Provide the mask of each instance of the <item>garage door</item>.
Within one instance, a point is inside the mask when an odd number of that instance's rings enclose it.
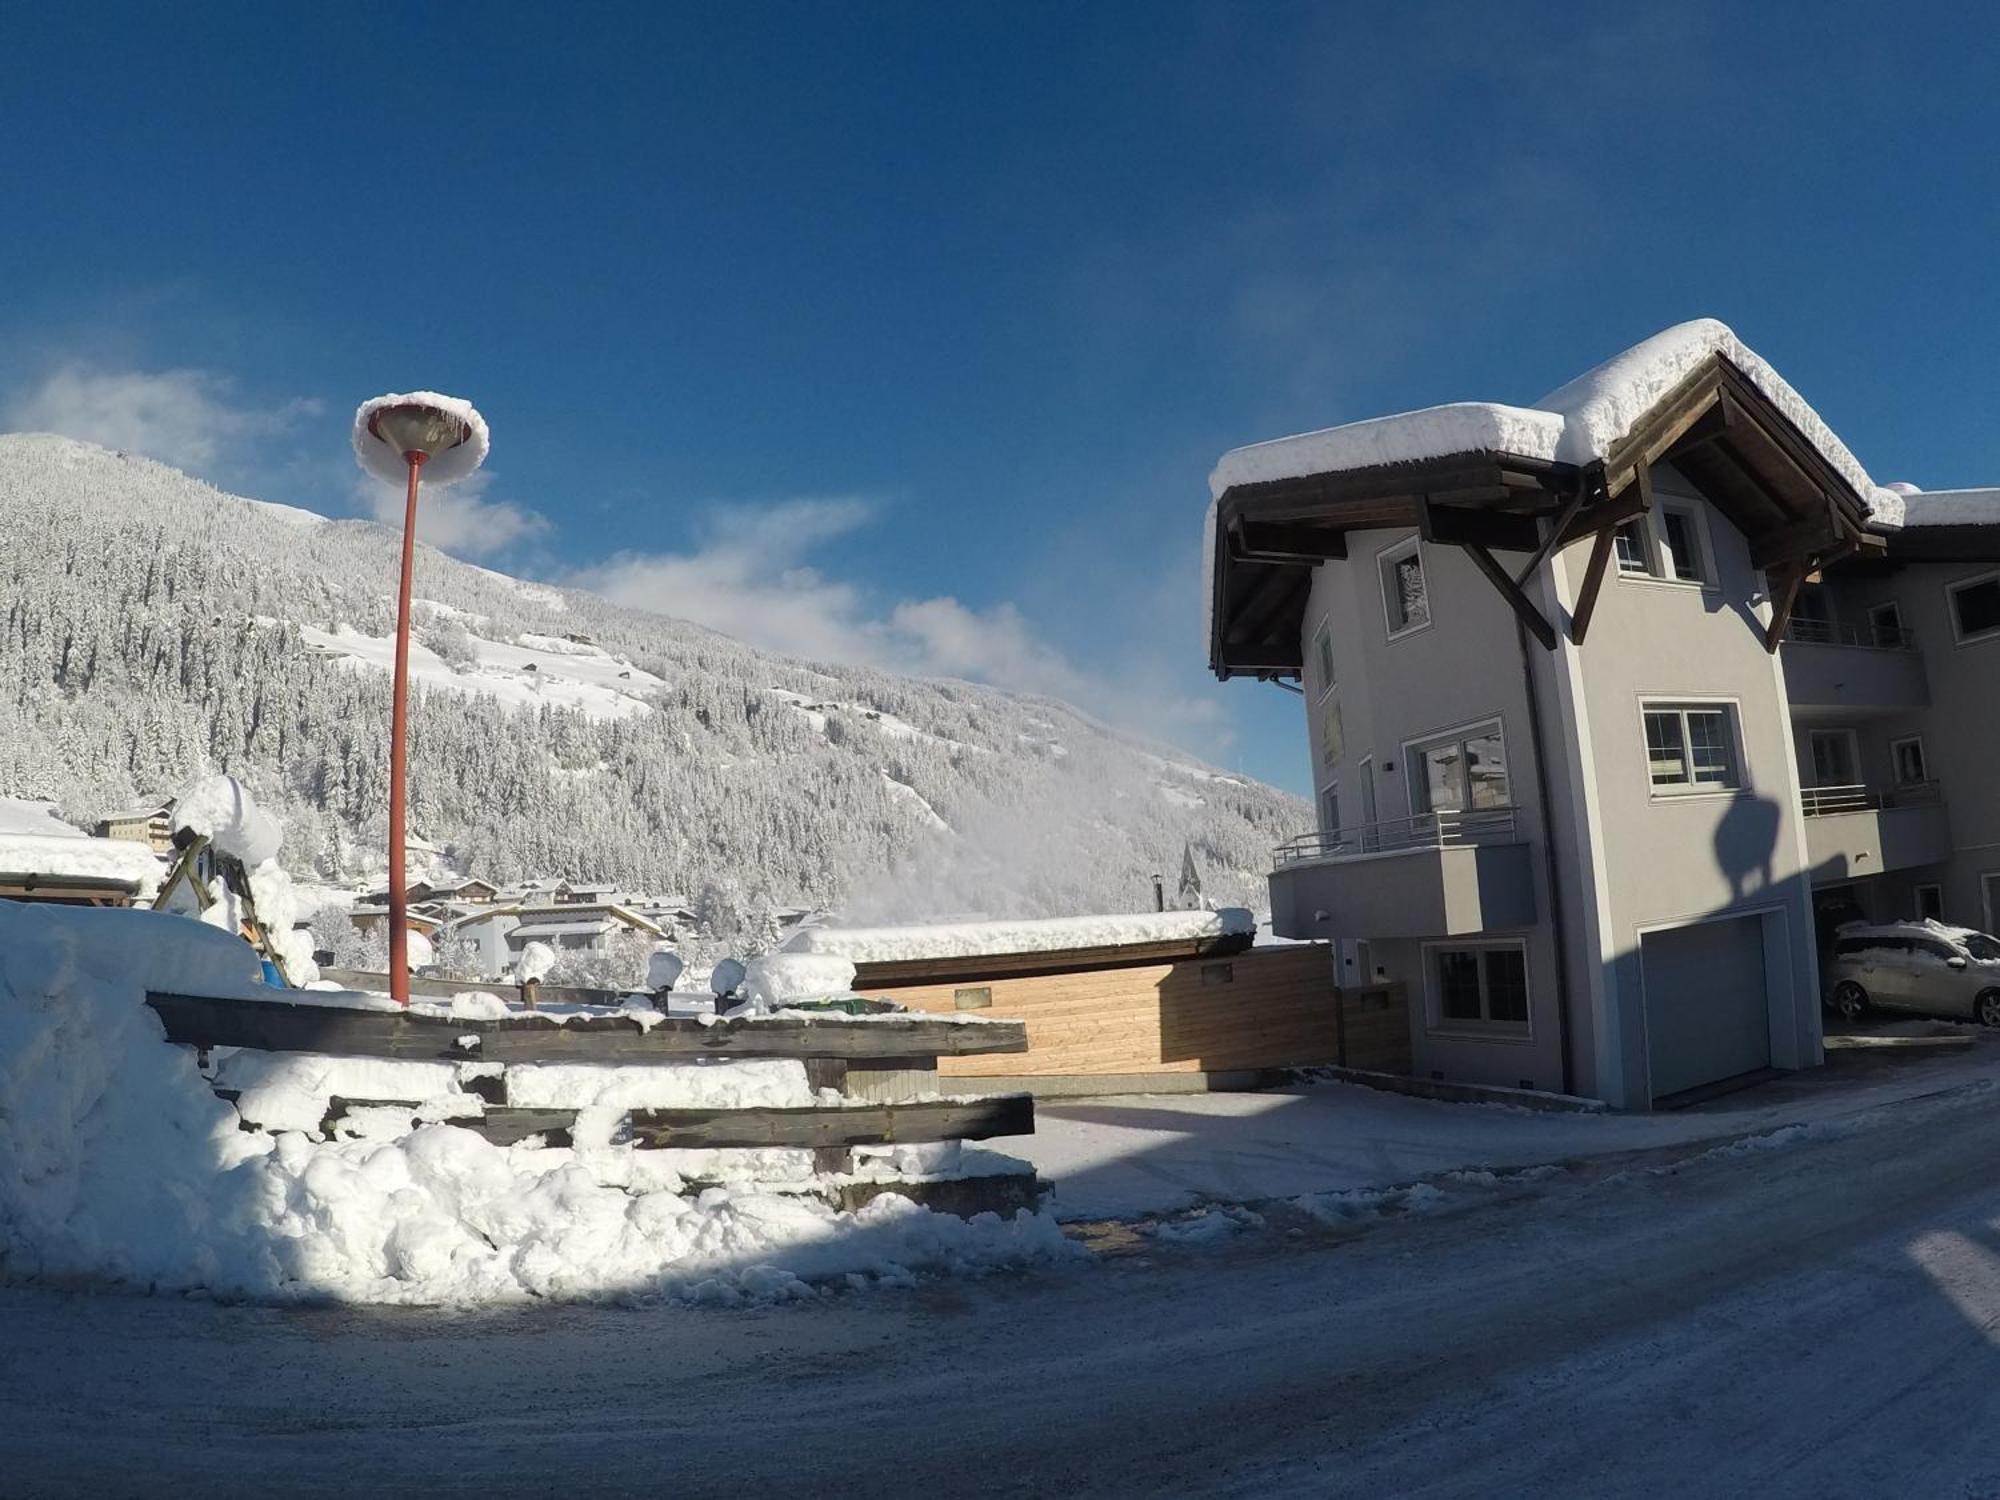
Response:
[[[1654,1098],[1768,1067],[1769,1033],[1762,918],[1748,917],[1707,922],[1644,935],[1641,942],[1650,1080]]]

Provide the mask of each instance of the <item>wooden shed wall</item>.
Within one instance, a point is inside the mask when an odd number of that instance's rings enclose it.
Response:
[[[1333,967],[1326,947],[1301,945],[1254,949],[1225,957],[977,981],[991,992],[991,1005],[979,1014],[1025,1021],[1030,1047],[1026,1054],[940,1059],[940,1077],[1068,1075],[1227,1071],[1333,1063],[1337,1055]],[[1364,1017],[1360,1049],[1350,1016],[1349,1065],[1408,1071],[1409,1043],[1404,1012],[1378,1006]],[[956,1010],[956,992],[971,982],[910,984],[871,982],[863,988],[921,1010]]]

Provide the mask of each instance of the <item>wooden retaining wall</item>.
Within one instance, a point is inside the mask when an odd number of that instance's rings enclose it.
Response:
[[[1324,946],[1300,945],[1248,949],[1155,963],[1013,975],[972,970],[951,979],[915,982],[862,966],[856,988],[920,1010],[966,1010],[1025,1022],[1029,1049],[1022,1055],[939,1058],[941,1078],[1219,1072],[1333,1064],[1341,1052],[1331,954]],[[1347,1065],[1406,1073],[1411,1062],[1408,1023],[1401,990],[1384,988],[1346,1005]]]

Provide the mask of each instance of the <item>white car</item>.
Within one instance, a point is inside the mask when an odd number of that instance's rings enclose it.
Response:
[[[2000,1027],[2000,941],[1982,932],[1928,921],[1881,924],[1849,923],[1837,930],[1826,977],[1829,1008],[1845,1020],[1857,1020],[1874,1008],[1977,1021],[1989,1027]]]

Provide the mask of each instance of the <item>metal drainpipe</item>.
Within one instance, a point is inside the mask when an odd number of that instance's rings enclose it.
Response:
[[[1557,1017],[1563,1093],[1574,1094],[1571,1024],[1571,993],[1568,973],[1563,900],[1553,835],[1553,818],[1542,720],[1533,668],[1533,657],[1526,626],[1516,619],[1517,644],[1521,655],[1531,740],[1534,753],[1545,869],[1549,891],[1551,933],[1556,952]]]

